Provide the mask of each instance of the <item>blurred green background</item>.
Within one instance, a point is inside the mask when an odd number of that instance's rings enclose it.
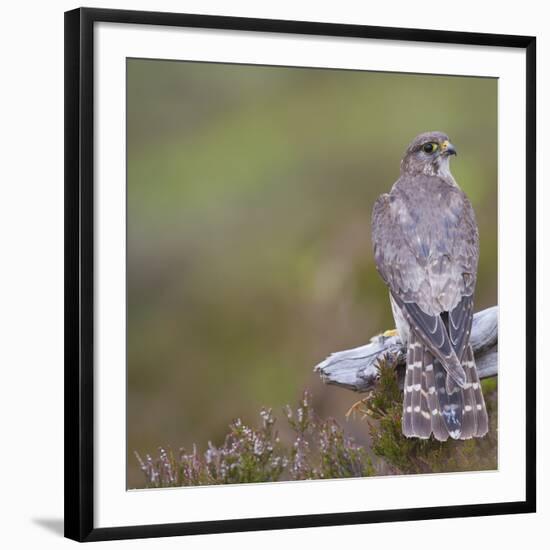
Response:
[[[221,443],[229,422],[237,416],[256,425],[261,406],[273,407],[285,438],[282,406],[296,403],[305,387],[313,392],[315,410],[325,417],[333,415],[358,442],[366,442],[366,424],[343,417],[358,395],[322,384],[311,368],[331,352],[367,343],[370,336],[393,326],[387,292],[374,267],[370,236],[370,213],[377,195],[388,191],[399,175],[399,161],[409,141],[420,132],[440,129],[448,134],[460,153],[451,163],[454,176],[473,202],[480,229],[481,252],[476,299],[477,310],[497,303],[497,83],[496,79],[128,59],[127,64],[128,227],[128,487],[142,487],[144,481],[133,453],[155,453],[160,445],[190,448],[195,441],[203,451],[208,441]]]

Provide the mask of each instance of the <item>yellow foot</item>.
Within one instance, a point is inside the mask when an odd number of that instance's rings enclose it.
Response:
[[[352,405],[346,413],[345,415],[346,419],[349,419],[350,417],[354,417],[357,412],[361,412],[361,414],[363,418],[366,416],[364,411],[366,410],[364,408],[367,402],[368,398],[369,397],[367,397],[358,401]],[[363,411],[361,411],[361,408],[363,408]]]
[[[391,337],[399,335],[397,329],[392,329],[390,330],[386,330],[383,334],[384,337]]]

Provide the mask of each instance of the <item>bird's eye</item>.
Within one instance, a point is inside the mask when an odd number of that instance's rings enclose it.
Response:
[[[438,147],[436,143],[430,142],[431,143],[427,143],[422,146],[422,150],[426,153],[430,154],[436,151]]]

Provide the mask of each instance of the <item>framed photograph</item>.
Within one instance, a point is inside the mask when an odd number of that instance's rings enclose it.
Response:
[[[65,351],[65,536],[86,541],[535,512],[535,37],[83,8],[65,13],[66,346]]]

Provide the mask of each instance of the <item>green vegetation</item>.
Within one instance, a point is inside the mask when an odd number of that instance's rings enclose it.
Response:
[[[288,406],[285,411],[288,423],[294,432],[293,442],[287,448],[282,444],[274,428],[275,420],[270,409],[262,409],[260,414],[262,422],[260,428],[252,428],[245,425],[238,419],[231,423],[223,445],[218,448],[209,442],[206,452],[200,453],[194,444],[191,454],[181,448],[177,455],[170,450],[160,449],[157,459],[147,455],[144,459],[135,453],[142,471],[145,475],[146,487],[166,487],[200,485],[269,482],[284,480],[324,479],[369,476],[375,473],[371,460],[364,449],[356,445],[352,438],[346,436],[340,426],[332,418],[324,422],[317,418],[310,405],[310,396],[306,391],[295,411]]]
[[[262,421],[259,429],[246,426],[238,419],[231,424],[222,446],[218,447],[209,442],[206,451],[202,454],[194,444],[191,454],[181,448],[177,455],[170,450],[160,449],[158,457],[146,456],[144,460],[136,453],[147,487],[157,487],[268,482],[290,480],[323,479],[366,477],[376,475],[492,470],[497,468],[497,430],[494,403],[496,395],[496,381],[491,379],[483,385],[490,417],[490,433],[482,439],[440,442],[433,440],[407,439],[401,433],[402,394],[394,366],[389,360],[379,365],[380,378],[376,388],[353,409],[353,413],[362,415],[367,424],[371,439],[370,453],[348,436],[334,419],[320,420],[311,407],[311,395],[306,391],[295,411],[288,405],[285,410],[287,421],[293,432],[292,441],[287,445],[283,444],[274,428],[275,420],[270,409],[262,409],[260,414]]]

